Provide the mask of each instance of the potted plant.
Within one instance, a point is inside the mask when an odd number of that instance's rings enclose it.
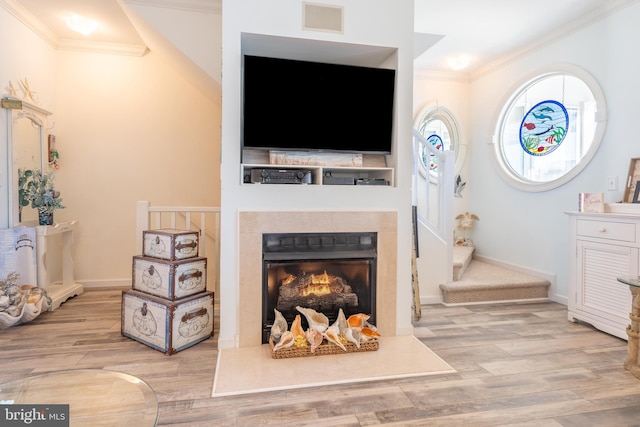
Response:
[[[31,207],[38,210],[39,225],[49,225],[53,224],[53,211],[56,209],[61,209],[65,207],[62,203],[59,191],[55,190],[54,185],[54,176],[52,172],[43,174],[41,170],[37,169],[32,171],[31,177],[26,183],[26,190],[25,195],[26,199],[30,201]]]

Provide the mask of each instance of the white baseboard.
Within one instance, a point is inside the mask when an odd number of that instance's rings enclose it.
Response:
[[[220,337],[219,335],[218,340],[218,350],[220,350],[226,348],[236,348],[237,346],[237,336],[227,337]]]
[[[557,294],[554,294],[549,296],[549,299],[554,302],[567,306],[568,306],[568,298],[565,296]]]
[[[104,279],[102,280],[77,280],[76,282],[82,284],[86,288],[113,288],[132,287],[132,279]]]
[[[413,331],[414,331],[413,325],[409,325],[411,326],[399,327],[397,328],[396,335],[400,336],[407,335],[413,335]]]
[[[432,304],[441,304],[443,299],[442,300],[442,295],[435,295],[431,296],[421,296],[420,299],[420,303],[421,305]]]

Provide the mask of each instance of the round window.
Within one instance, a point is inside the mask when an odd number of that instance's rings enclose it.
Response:
[[[456,158],[456,170],[458,170],[458,161],[461,157],[459,151],[459,136],[457,124],[451,112],[445,108],[437,106],[428,106],[423,109],[414,122],[414,126],[423,137],[433,146],[438,150],[442,151],[453,150]],[[438,165],[438,160],[437,156],[430,154],[422,142],[418,148],[419,162],[419,170],[422,175],[433,177],[437,171]]]
[[[514,92],[504,106],[497,121],[495,152],[501,174],[506,181],[517,188],[527,191],[543,191],[558,187],[575,177],[593,157],[602,139],[606,114],[604,97],[595,79],[585,72],[572,66],[564,66],[555,71],[540,74],[528,80]]]

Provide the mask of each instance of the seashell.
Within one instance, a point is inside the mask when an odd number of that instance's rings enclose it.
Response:
[[[339,335],[339,331],[337,322],[336,322],[324,332],[324,336],[329,342],[334,344],[340,347],[343,351],[347,351],[345,346],[342,343]]]
[[[346,331],[350,328],[342,308],[340,308],[338,314],[336,322],[337,323],[340,335],[345,336]]]
[[[27,297],[27,302],[30,304],[36,304],[42,299],[44,295],[42,289],[38,288],[33,288],[29,293]]]
[[[317,348],[317,347],[321,345],[323,341],[323,337],[321,333],[314,329],[309,328],[306,332],[305,334],[308,342],[310,346],[310,350],[313,354]]]
[[[349,328],[348,328],[343,335],[347,341],[352,343],[355,344],[358,349],[360,348],[361,338],[361,332],[355,329]]]
[[[279,350],[282,349],[291,347],[294,343],[295,342],[293,334],[289,331],[285,331],[282,335],[278,343],[277,342],[273,348],[274,352]]]
[[[324,314],[320,313],[313,309],[309,308],[304,308],[299,306],[295,306],[297,310],[304,315],[308,323],[309,327],[323,333],[326,331],[329,325],[329,319]]]
[[[307,342],[305,333],[301,325],[301,317],[298,313],[295,318],[292,324],[290,331],[294,337],[294,345],[297,347],[307,347]]]
[[[8,296],[4,295],[0,296],[0,308],[8,308],[10,304],[10,299]]]
[[[270,341],[275,345],[280,341],[282,334],[288,330],[288,325],[286,320],[282,314],[276,309],[274,309],[275,319],[271,329]]]
[[[20,315],[22,307],[16,306],[10,306],[6,311],[6,313],[13,317],[17,317]]]
[[[364,326],[360,332],[361,334],[361,340],[362,342],[366,341],[370,341],[376,339],[381,336],[378,332],[372,329]]]
[[[375,331],[377,331],[377,327],[376,326],[372,324],[367,321],[365,321],[363,327],[366,327],[371,329]]]
[[[351,315],[348,319],[348,323],[350,327],[359,330],[363,328],[365,323],[370,317],[370,315],[367,315],[362,313],[358,313],[358,314]]]

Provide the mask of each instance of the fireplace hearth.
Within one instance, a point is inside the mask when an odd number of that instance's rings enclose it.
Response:
[[[347,317],[352,314],[361,313],[369,314],[371,323],[375,324],[376,288],[377,232],[341,232],[339,233],[279,233],[263,234],[262,250],[263,264],[262,344],[267,343],[272,325],[275,318],[274,309],[280,311],[290,325],[297,314],[296,306],[312,308],[326,315],[331,322],[335,321],[341,308]],[[303,319],[303,328],[307,326]]]

